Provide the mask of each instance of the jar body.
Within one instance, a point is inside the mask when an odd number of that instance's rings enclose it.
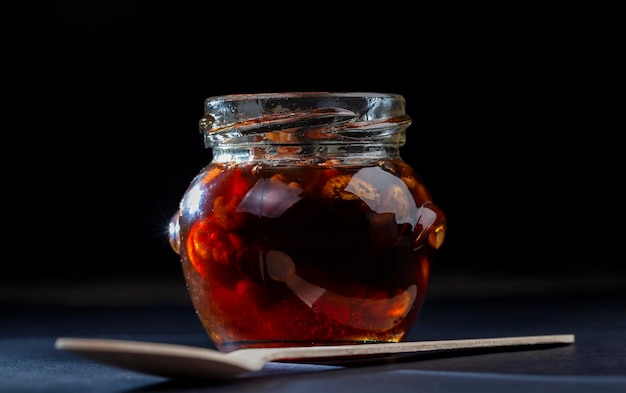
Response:
[[[399,155],[397,146],[373,144],[364,149],[308,149],[292,142],[276,155],[276,146],[262,142],[234,150],[215,145],[213,160],[196,176],[183,196],[179,210],[173,218],[173,247],[181,256],[182,268],[190,295],[200,321],[218,348],[227,351],[248,347],[321,345],[375,342],[397,342],[403,339],[416,319],[424,302],[429,280],[430,252],[440,246],[445,232],[445,216],[432,202],[429,192],[418,175]]]

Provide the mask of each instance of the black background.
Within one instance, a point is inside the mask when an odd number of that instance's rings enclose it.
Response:
[[[448,235],[433,264],[433,291],[462,296],[509,291],[532,292],[625,291],[626,271],[623,255],[621,141],[618,77],[622,71],[617,61],[624,45],[616,33],[621,22],[606,1],[500,2],[431,1],[340,4],[184,2],[141,3],[136,1],[64,3],[27,1],[3,14],[10,31],[4,37],[5,126],[3,140],[5,228],[1,283],[8,301],[16,301],[33,287],[66,288],[100,280],[141,283],[156,278],[181,282],[180,262],[167,242],[167,224],[191,178],[211,159],[197,127],[206,97],[222,94],[289,91],[372,91],[404,94],[412,123],[402,155],[421,175],[448,219]]]

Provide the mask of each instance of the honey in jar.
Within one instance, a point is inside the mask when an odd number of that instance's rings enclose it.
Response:
[[[192,302],[200,321],[217,348],[225,352],[248,347],[329,345],[402,341],[418,316],[427,292],[432,251],[441,246],[445,236],[446,225],[444,213],[432,202],[430,193],[420,177],[399,155],[412,119],[405,113],[405,98],[396,94],[358,93],[297,92],[218,96],[205,99],[205,112],[199,124],[207,148],[211,148],[212,158],[191,182],[170,222],[170,245],[181,257],[182,269]]]

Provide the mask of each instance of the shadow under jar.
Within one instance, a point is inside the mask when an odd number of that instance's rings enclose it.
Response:
[[[296,92],[218,96],[205,99],[205,111],[200,123],[206,147],[212,149],[212,159],[191,182],[170,222],[170,245],[180,256],[186,284],[199,319],[217,348],[225,352],[248,347],[309,346],[401,341],[417,318],[428,290],[430,253],[441,246],[445,236],[446,225],[444,213],[431,201],[430,193],[419,176],[399,155],[411,118],[405,113],[405,101],[402,95],[373,93]]]

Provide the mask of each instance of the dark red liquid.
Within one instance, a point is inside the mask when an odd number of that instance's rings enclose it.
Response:
[[[228,351],[243,347],[340,344],[360,342],[401,341],[415,320],[423,303],[429,276],[428,251],[440,244],[428,232],[438,225],[443,228],[444,216],[428,208],[430,198],[422,183],[402,160],[374,162],[371,166],[348,167],[314,166],[282,167],[210,164],[193,182],[183,198],[180,215],[181,252],[183,267],[192,300],[203,325],[219,349]]]

